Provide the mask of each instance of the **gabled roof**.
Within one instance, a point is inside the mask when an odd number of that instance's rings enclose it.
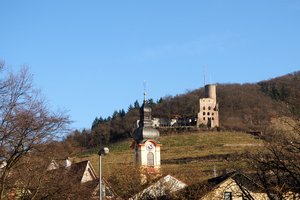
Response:
[[[90,162],[90,161],[87,160],[76,163],[73,163],[67,166],[63,165],[59,165],[55,160],[53,160],[48,167],[48,171],[52,171],[55,173],[61,173],[61,175],[64,174],[70,177],[72,177],[72,179],[74,182],[75,183],[84,183],[90,181],[96,180],[98,178],[96,173],[93,167]]]
[[[248,192],[259,193],[263,193],[263,191],[262,187],[258,185],[253,181],[245,175],[239,172],[237,172],[233,171],[217,177],[209,179],[205,181],[194,184],[187,187],[182,191],[184,195],[185,194],[190,195],[190,191],[194,195],[192,199],[198,199],[205,198],[205,196],[216,190],[224,183],[229,180],[233,180],[240,189],[243,194],[245,191],[245,196],[247,196]],[[232,187],[229,184],[228,187]]]
[[[71,160],[70,162],[69,158],[61,158],[59,159],[53,159],[49,165],[48,166],[47,170],[52,170],[57,169],[63,167],[68,167],[66,166],[71,164]]]
[[[262,190],[262,188],[257,184],[245,175],[241,173],[237,172],[234,171],[211,179],[208,179],[207,181],[210,185],[214,187],[220,184],[226,180],[230,178],[234,180],[239,186],[242,186],[248,190],[254,192],[261,192]]]
[[[105,178],[102,178],[102,186],[106,188],[102,190],[105,197],[105,199],[120,199],[117,193],[113,190],[111,186]],[[93,199],[98,199],[99,195],[99,177],[98,179],[93,181],[90,183],[84,183],[86,184],[90,184],[94,189],[93,195]]]
[[[156,182],[137,194],[130,198],[130,200],[134,200],[148,198],[152,197],[156,198],[161,197],[164,195],[167,195],[168,193],[172,193],[180,190],[186,187],[188,185],[183,182],[170,175],[168,175],[163,177]]]
[[[91,176],[93,180],[97,179],[97,176],[90,162],[91,161],[86,160],[78,163],[74,163],[69,167],[67,169],[69,168],[69,173],[72,175],[76,175],[77,180],[81,182],[86,182],[82,179],[84,178],[84,174],[87,173]]]

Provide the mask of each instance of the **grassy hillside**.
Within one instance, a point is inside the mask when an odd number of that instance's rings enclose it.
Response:
[[[196,132],[183,135],[162,136],[160,140],[162,144],[161,154],[162,170],[162,174],[171,174],[188,183],[194,183],[213,176],[214,167],[219,175],[224,171],[232,169],[246,169],[247,167],[243,161],[239,157],[240,154],[246,151],[258,151],[263,142],[251,135],[240,132]],[[133,151],[130,147],[132,140],[129,139],[110,146],[110,154],[104,157],[103,158],[103,172],[106,177],[118,172],[126,173],[126,168],[133,168]],[[98,157],[95,149],[82,153],[75,158],[76,161],[87,159],[91,161],[96,170],[98,171]]]

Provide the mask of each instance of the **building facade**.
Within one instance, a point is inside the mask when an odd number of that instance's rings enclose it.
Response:
[[[212,128],[219,127],[219,107],[217,102],[216,91],[216,85],[212,84],[208,85],[205,85],[205,98],[200,98],[199,100],[200,110],[198,114],[197,125],[199,127],[203,126],[207,126],[208,128]]]

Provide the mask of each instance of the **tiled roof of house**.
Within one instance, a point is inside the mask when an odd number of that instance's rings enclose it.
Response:
[[[210,179],[207,180],[208,184],[209,184],[214,187],[218,185],[229,178],[231,178],[239,185],[244,187],[248,190],[254,192],[261,192],[262,190],[263,189],[252,180],[245,175],[241,173],[233,171],[223,175]]]
[[[195,199],[198,199],[204,196],[215,189],[221,184],[225,181],[231,178],[232,179],[236,182],[236,184],[242,187],[246,190],[249,191],[256,193],[258,192],[262,192],[262,188],[249,178],[245,175],[241,173],[233,171],[214,178],[209,179],[205,181],[194,184],[187,187],[181,192],[186,193],[195,193]]]
[[[87,160],[85,161],[84,161],[76,163],[72,163],[72,164],[69,168],[69,173],[72,175],[76,175],[76,179],[80,182],[81,182],[83,176],[86,168],[88,164],[89,161]]]

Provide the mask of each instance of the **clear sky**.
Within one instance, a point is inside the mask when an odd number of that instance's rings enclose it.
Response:
[[[141,101],[143,97],[143,80],[147,81],[148,96],[155,100],[163,96],[180,94],[203,86],[204,71],[206,75],[206,82],[215,83],[237,83],[256,82],[300,70],[300,0],[294,0],[194,0],[111,0],[107,1],[95,0],[80,1],[76,0],[28,0],[24,1],[8,0],[0,0],[0,59],[5,61],[7,66],[16,72],[23,64],[27,65],[34,76],[35,86],[40,89],[52,108],[68,110],[73,123],[72,128],[90,128],[92,121],[99,116],[108,117],[114,110],[125,109],[137,99]]]

